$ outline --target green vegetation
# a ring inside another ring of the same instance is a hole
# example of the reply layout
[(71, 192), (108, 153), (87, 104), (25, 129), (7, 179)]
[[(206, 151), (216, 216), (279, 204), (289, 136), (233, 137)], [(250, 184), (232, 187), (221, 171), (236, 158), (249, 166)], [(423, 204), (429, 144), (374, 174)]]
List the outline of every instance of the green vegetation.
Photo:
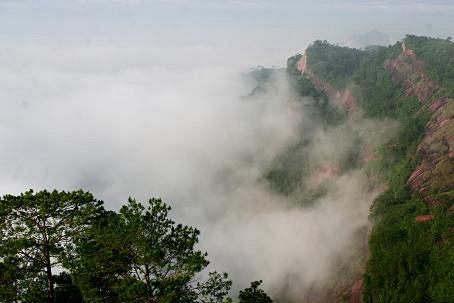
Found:
[(0, 264), (1, 298), (8, 302), (37, 302), (46, 300), (50, 302), (55, 302), (55, 282), (52, 270), (69, 260), (74, 259), (74, 237), (84, 232), (93, 221), (101, 213), (101, 202), (94, 199), (92, 195), (81, 191), (69, 192), (50, 192), (44, 191), (36, 193), (29, 191), (19, 196), (7, 195), (0, 200)]
[[(454, 295), (451, 288), (454, 260), (453, 234), (449, 231), (454, 223), (453, 216), (447, 210), (446, 206), (430, 208), (419, 198), (417, 193), (412, 194), (408, 188), (407, 183), (408, 178), (416, 166), (415, 150), (423, 135), (428, 116), (424, 109), (419, 109), (419, 104), (414, 98), (408, 99), (397, 100), (398, 106), (390, 116), (397, 117), (401, 124), (398, 135), (381, 148), (381, 169), (388, 179), (389, 189), (376, 199), (371, 210), (371, 217), (375, 224), (369, 239), (369, 246), (370, 256), (365, 275), (365, 284), (363, 296), (364, 302), (448, 302)], [(419, 222), (415, 220), (416, 216), (434, 214), (434, 220), (427, 222)], [(443, 268), (442, 272), (438, 271)]]
[(267, 68), (260, 66), (258, 66), (247, 74), (247, 77), (253, 80), (258, 85), (263, 85), (267, 83), (272, 80), (275, 69), (271, 68)]
[(423, 60), (426, 63), (425, 68), (431, 78), (444, 86), (446, 90), (444, 93), (450, 97), (454, 97), (454, 43), (448, 39), (438, 39), (411, 35), (407, 35), (405, 39), (406, 46), (413, 50), (417, 56)]
[(401, 50), (399, 44), (389, 48), (381, 47), (376, 48), (370, 51), (364, 51), (360, 59), (358, 68), (353, 75), (352, 79), (357, 86), (355, 92), (358, 97), (361, 108), (368, 117), (387, 117), (396, 118), (398, 106), (402, 103), (399, 100), (403, 93), (400, 87), (395, 84), (391, 78), (391, 74), (384, 66), (385, 60), (397, 53)]
[[(385, 117), (396, 119), (400, 126), (397, 135), (381, 148), (380, 169), (388, 179), (389, 189), (378, 197), (371, 208), (371, 217), (375, 224), (369, 239), (370, 258), (367, 265), (363, 298), (363, 302), (449, 302), (454, 296), (452, 284), (454, 275), (453, 216), (444, 205), (429, 208), (417, 193), (411, 193), (407, 185), (408, 178), (415, 168), (418, 160), (415, 155), (416, 148), (425, 133), (425, 126), (431, 116), (425, 107), (421, 105), (415, 97), (405, 97), (402, 88), (392, 81), (390, 72), (384, 68), (385, 60), (395, 57), (400, 51), (400, 43), (390, 47), (381, 47), (364, 53), (353, 79), (357, 85), (357, 93), (363, 110), (368, 117)], [(443, 50), (445, 42), (436, 47), (432, 40), (412, 36), (410, 43), (408, 36), (405, 41), (417, 54), (425, 52), (423, 59), (429, 64), (425, 67), (439, 75), (435, 79), (444, 84), (449, 83), (449, 77), (440, 70), (439, 64), (452, 64), (442, 70), (454, 68), (453, 64), (438, 56)], [(416, 215), (434, 215), (433, 220), (425, 222), (416, 221)], [(419, 45), (414, 45), (417, 40)]]
[(348, 84), (356, 69), (358, 68), (361, 55), (361, 50), (330, 44), (325, 40), (317, 40), (306, 50), (307, 58), (307, 63), (310, 68), (316, 75), (337, 88), (343, 88)]
[[(390, 190), (384, 193), (375, 201), (373, 215), (377, 220), (369, 240), (370, 255), (365, 276), (365, 284), (363, 296), (364, 302), (449, 302), (454, 296), (452, 285), (454, 262), (454, 248), (452, 243), (454, 236), (449, 230), (454, 223), (452, 216), (444, 208), (429, 209), (423, 201), (416, 197), (410, 195), (404, 184), (395, 184)], [(414, 219), (418, 215), (424, 215), (429, 213), (434, 214), (434, 220), (425, 222), (419, 222)]]
[[(68, 192), (29, 191), (18, 196), (8, 195), (0, 199), (0, 302), (80, 302), (122, 302), (191, 303), (226, 303), (231, 301), (228, 295), (232, 283), (226, 274), (211, 273), (203, 280), (201, 274), (208, 264), (207, 254), (195, 249), (200, 232), (195, 228), (178, 224), (168, 218), (169, 207), (159, 199), (150, 199), (146, 207), (132, 198), (118, 212), (108, 211), (89, 193), (81, 191)], [(255, 291), (257, 287), (241, 292), (250, 294), (247, 302), (263, 302), (264, 291)], [(57, 268), (61, 273), (55, 275)]]
[(168, 212), (170, 208), (158, 199), (150, 199), (147, 208), (130, 198), (128, 203), (121, 208), (118, 214), (114, 213), (108, 213), (89, 230), (76, 240), (78, 258), (71, 266), (76, 283), (79, 287), (85, 299), (90, 302), (150, 302), (199, 302), (202, 297), (211, 302), (225, 302), (224, 298), (228, 292), (231, 282), (223, 280), (228, 277), (211, 272), (209, 280), (202, 282), (197, 282), (194, 276), (208, 265), (205, 254), (194, 249), (198, 239), (199, 231), (191, 227), (176, 224), (168, 218)]
[[(314, 167), (312, 167), (309, 158), (312, 141), (311, 134), (306, 127), (305, 131), (301, 130), (299, 141), (288, 147), (276, 157), (268, 170), (264, 173), (264, 178), (275, 192), (286, 195), (295, 195), (302, 204), (311, 204), (315, 198), (323, 195), (323, 189), (313, 190), (306, 190), (304, 183), (305, 178), (313, 172)], [(323, 128), (328, 128), (337, 126), (346, 120), (346, 113), (335, 107), (329, 102), (328, 97), (325, 93), (318, 90), (309, 78), (296, 69), (296, 64), (303, 57), (299, 54), (287, 59), (286, 75), (292, 91), (294, 95), (292, 101), (302, 106), (305, 113), (313, 120), (315, 124)]]
[(259, 66), (254, 69), (248, 72), (244, 77), (246, 81), (250, 82), (254, 85), (254, 89), (247, 95), (242, 98), (246, 98), (245, 99), (257, 97), (267, 92), (269, 84), (272, 84), (276, 77), (276, 75), (283, 71), (280, 69), (271, 68), (267, 68)]
[(239, 298), (239, 303), (271, 303), (273, 302), (269, 296), (262, 290), (259, 287), (262, 282), (263, 281), (255, 281), (251, 283), (251, 287), (244, 290), (240, 291), (238, 298)]
[(289, 147), (278, 155), (274, 160), (271, 167), (264, 175), (265, 180), (267, 181), (271, 188), (271, 189), (280, 194), (289, 195), (301, 188), (303, 179), (307, 175), (309, 168), (308, 163), (309, 163), (307, 147), (309, 143), (303, 141), (298, 144)]
[[(401, 85), (393, 81), (391, 72), (385, 68), (385, 62), (398, 56), (402, 51), (401, 43), (386, 47), (375, 47), (367, 48), (362, 51), (332, 45), (324, 41), (316, 41), (307, 51), (307, 61), (310, 69), (319, 77), (339, 89), (348, 86), (352, 89), (366, 118), (388, 118), (398, 121), (399, 127), (394, 137), (380, 147), (377, 165), (378, 171), (386, 178), (389, 188), (373, 202), (370, 215), (375, 224), (369, 239), (369, 248), (370, 256), (364, 276), (363, 302), (367, 303), (386, 302), (451, 302), (454, 295), (454, 219), (452, 211), (448, 209), (453, 202), (429, 207), (417, 192), (411, 193), (406, 182), (420, 160), (416, 155), (416, 148), (423, 138), (430, 115), (426, 105), (422, 105), (415, 97), (407, 97)], [(454, 45), (451, 41), (424, 37), (407, 36), (404, 43), (415, 52), (418, 57), (427, 63), (424, 67), (430, 78), (441, 84), (441, 89), (433, 98), (454, 96)], [(284, 194), (301, 193), (310, 200), (318, 197), (323, 194), (323, 190), (317, 193), (301, 190), (301, 184), (310, 171), (306, 151), (311, 142), (309, 136), (280, 155), (266, 177), (275, 190)], [(295, 68), (297, 63), (301, 58), (301, 54), (288, 59), (287, 73), (298, 96), (310, 96), (316, 101), (312, 104), (317, 110), (311, 112), (327, 129), (339, 122), (330, 125), (327, 112), (320, 109), (327, 98), (323, 93), (316, 90), (308, 79)], [(430, 221), (417, 221), (416, 217), (421, 215), (433, 215)], [(433, 178), (432, 182), (437, 182), (437, 178), (449, 178), (442, 174)]]

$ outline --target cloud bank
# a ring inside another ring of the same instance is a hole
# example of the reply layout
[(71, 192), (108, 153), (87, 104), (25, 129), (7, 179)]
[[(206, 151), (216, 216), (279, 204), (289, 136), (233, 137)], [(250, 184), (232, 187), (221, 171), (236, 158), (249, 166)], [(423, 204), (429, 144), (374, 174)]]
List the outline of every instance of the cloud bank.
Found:
[(359, 121), (331, 130), (317, 127), (301, 106), (289, 103), (293, 97), (284, 76), (277, 76), (268, 89), (268, 93), (257, 99), (247, 100), (240, 98), (254, 87), (239, 72), (245, 70), (245, 64), (223, 56), (223, 51), (209, 46), (197, 45), (180, 48), (170, 48), (141, 43), (131, 44), (97, 42), (58, 44), (36, 42), (5, 45), (0, 56), (0, 103), (3, 109), (0, 113), (0, 166), (0, 193), (20, 193), (28, 188), (69, 190), (81, 188), (91, 191), (111, 208), (118, 208), (130, 195), (142, 199), (159, 196), (172, 205), (176, 220), (199, 227), (202, 231), (200, 247), (208, 251), (213, 268), (230, 272), (235, 282), (235, 290), (246, 287), (251, 280), (263, 279), (267, 290), (273, 295), (300, 298), (308, 288), (321, 284), (332, 275), (337, 265), (351, 257), (351, 252), (363, 245), (364, 237), (357, 237), (358, 232), (367, 228), (368, 206), (377, 192), (370, 185), (368, 171), (357, 169), (332, 177), (326, 185), (327, 193), (311, 207), (299, 207), (293, 199), (273, 193), (260, 178), (277, 155), (301, 136), (315, 138), (310, 151), (313, 162), (322, 167), (336, 161), (358, 139), (380, 142), (383, 138), (383, 124), (378, 121)]

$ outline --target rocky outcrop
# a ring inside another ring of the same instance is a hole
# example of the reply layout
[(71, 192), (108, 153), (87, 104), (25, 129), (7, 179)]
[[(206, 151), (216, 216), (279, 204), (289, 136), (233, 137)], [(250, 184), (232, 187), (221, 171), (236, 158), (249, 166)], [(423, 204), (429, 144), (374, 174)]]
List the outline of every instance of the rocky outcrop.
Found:
[(358, 280), (354, 283), (354, 284), (350, 291), (350, 294), (349, 303), (360, 303), (362, 302), (361, 297), (363, 286), (363, 280), (362, 278)]
[[(427, 124), (424, 136), (416, 151), (416, 157), (418, 164), (408, 180), (408, 184), (412, 191), (420, 193), (429, 205), (447, 204), (449, 211), (454, 212), (454, 205), (451, 205), (454, 199), (454, 99), (443, 97), (442, 86), (428, 76), (424, 69), (426, 65), (417, 55), (414, 51), (402, 43), (402, 52), (395, 58), (385, 62), (385, 67), (391, 72), (393, 81), (403, 87), (405, 97), (415, 97), (431, 114), (430, 120)], [(363, 283), (360, 267), (354, 275), (341, 278), (334, 287), (328, 287), (319, 291), (310, 291), (308, 297), (303, 299), (302, 302), (342, 302), (357, 303), (361, 302), (361, 295)], [(316, 75), (307, 64), (307, 53), (301, 57), (297, 67), (299, 71), (307, 76), (313, 83), (316, 88), (325, 92), (333, 104), (347, 110), (350, 119), (360, 117), (360, 110), (356, 99), (349, 88), (339, 90)], [(329, 179), (339, 173), (339, 167), (333, 164), (319, 170), (314, 178), (317, 184)], [(363, 164), (376, 160), (373, 150), (365, 148), (361, 158)], [(415, 217), (415, 221), (421, 224), (434, 220), (434, 216), (430, 214)], [(367, 257), (367, 242), (362, 255)]]
[(408, 183), (413, 191), (419, 191), (430, 205), (436, 205), (442, 203), (447, 203), (454, 198), (454, 103), (454, 99), (436, 100), (437, 106), (431, 106), (432, 109), (438, 108), (433, 111), (432, 117), (428, 124), (426, 133), (422, 141), (417, 148), (417, 154), (420, 159), (420, 164), (409, 178)]
[(340, 169), (339, 165), (335, 164), (331, 164), (325, 167), (324, 167), (317, 172), (314, 176), (314, 180), (317, 185), (336, 176), (338, 176), (341, 170)]
[(429, 205), (448, 204), (452, 204), (454, 198), (454, 100), (446, 97), (434, 97), (443, 94), (440, 93), (441, 86), (437, 83), (429, 78), (424, 71), (425, 64), (422, 60), (418, 59), (414, 51), (410, 49), (403, 42), (402, 47), (402, 53), (396, 58), (385, 63), (385, 67), (392, 72), (392, 76), (394, 81), (402, 85), (407, 96), (415, 96), (432, 114), (431, 118), (426, 127), (426, 132), (424, 138), (417, 148), (418, 165), (408, 180), (408, 184), (413, 191), (419, 192)]
[[(306, 303), (337, 302), (360, 303), (362, 295), (364, 262), (368, 253), (367, 240), (368, 228), (365, 228), (364, 233), (357, 239), (364, 239), (359, 251), (354, 257), (358, 267), (347, 273), (338, 274), (335, 279), (337, 284), (317, 289), (311, 289), (307, 292), (307, 296), (300, 301)], [(301, 73), (307, 76), (318, 90), (325, 92), (331, 102), (337, 107), (346, 110), (349, 120), (356, 120), (361, 118), (361, 112), (356, 98), (349, 87), (342, 89), (337, 89), (331, 84), (317, 76), (309, 67), (307, 63), (307, 55), (305, 51), (298, 63), (297, 68)], [(334, 162), (319, 169), (314, 175), (312, 180), (315, 185), (319, 185), (341, 174), (341, 167)], [(360, 157), (361, 164), (366, 164), (377, 159), (372, 148), (365, 146)]]
[(362, 292), (363, 286), (363, 279), (361, 275), (359, 275), (354, 278), (346, 283), (337, 287), (338, 288), (325, 289), (318, 291), (312, 291), (310, 296), (302, 300), (302, 302), (307, 303), (322, 302), (357, 303), (361, 303)]
[(416, 216), (415, 220), (419, 222), (422, 222), (429, 221), (433, 220), (434, 216), (432, 215), (423, 215), (421, 216)]
[(392, 71), (394, 81), (402, 85), (405, 91), (407, 96), (413, 96), (417, 97), (419, 101), (423, 103), (427, 102), (430, 98), (439, 88), (437, 83), (429, 79), (427, 75), (423, 70), (425, 63), (421, 60), (419, 60), (413, 50), (406, 47), (404, 42), (402, 45), (403, 52), (399, 56), (392, 60), (387, 61), (385, 64), (386, 68)]
[(307, 56), (305, 52), (299, 61), (297, 67), (300, 72), (308, 77), (313, 83), (315, 87), (319, 90), (324, 91), (329, 98), (331, 102), (335, 105), (341, 108), (346, 108), (349, 118), (352, 119), (358, 116), (359, 112), (358, 104), (356, 99), (349, 88), (338, 90), (334, 87), (314, 74), (308, 66), (307, 61)]

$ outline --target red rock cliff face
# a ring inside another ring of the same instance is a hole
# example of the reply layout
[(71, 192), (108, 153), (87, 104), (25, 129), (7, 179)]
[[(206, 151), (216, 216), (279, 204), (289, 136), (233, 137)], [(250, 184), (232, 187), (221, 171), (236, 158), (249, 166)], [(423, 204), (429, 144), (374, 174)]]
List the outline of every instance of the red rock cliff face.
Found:
[(422, 60), (418, 59), (415, 52), (405, 46), (405, 43), (402, 43), (402, 53), (396, 58), (385, 63), (385, 67), (393, 72), (393, 80), (403, 86), (407, 96), (416, 96), (420, 102), (424, 103), (429, 101), (432, 95), (439, 89), (439, 85), (435, 82), (429, 79), (427, 75), (423, 70), (425, 64)]
[(358, 116), (359, 113), (357, 101), (353, 95), (350, 89), (347, 88), (342, 90), (338, 90), (331, 85), (325, 81), (321, 79), (311, 71), (307, 64), (307, 57), (305, 53), (300, 60), (297, 67), (300, 72), (308, 76), (313, 83), (316, 88), (325, 92), (329, 98), (335, 105), (346, 109), (348, 113), (349, 118), (352, 119)]
[[(354, 275), (341, 276), (334, 287), (325, 288), (309, 291), (306, 297), (301, 300), (302, 303), (335, 303), (340, 302), (357, 303), (361, 303), (361, 295), (363, 284), (362, 273), (363, 267), (359, 266)], [(318, 77), (307, 65), (307, 55), (305, 53), (300, 60), (297, 67), (300, 72), (308, 77), (317, 89), (325, 92), (332, 103), (339, 108), (345, 108), (350, 120), (360, 119), (361, 113), (359, 109), (357, 100), (349, 88), (338, 90), (327, 82)], [(318, 184), (335, 176), (340, 173), (340, 169), (338, 165), (334, 163), (321, 169), (314, 177), (314, 182)], [(366, 149), (365, 153), (362, 158), (364, 163), (376, 160), (373, 150)], [(368, 249), (367, 246), (367, 231), (365, 231), (363, 236), (364, 242), (360, 255), (367, 256)]]
[[(414, 96), (432, 112), (431, 118), (426, 127), (426, 134), (417, 149), (418, 165), (407, 181), (412, 190), (420, 192), (427, 202), (431, 205), (441, 203), (452, 203), (454, 196), (454, 100), (444, 97), (434, 98), (435, 94), (441, 89), (440, 85), (428, 77), (424, 70), (425, 63), (417, 57), (414, 51), (410, 49), (402, 43), (402, 52), (398, 57), (385, 63), (385, 67), (392, 72), (392, 77), (395, 82), (401, 84), (407, 96)], [(307, 64), (307, 57), (305, 53), (298, 64), (298, 70), (309, 77), (317, 89), (325, 91), (332, 103), (340, 107), (346, 108), (350, 119), (357, 119), (360, 115), (360, 110), (356, 99), (348, 88), (339, 90), (320, 78), (311, 71)], [(339, 283), (335, 288), (311, 292), (302, 302), (339, 302), (360, 303), (363, 284), (361, 269), (357, 275)], [(322, 179), (338, 172), (329, 169), (321, 172), (319, 177)], [(376, 159), (372, 151), (368, 151), (364, 156), (364, 163)], [(416, 221), (426, 221), (433, 218), (430, 216), (423, 216)], [(364, 246), (364, 256), (367, 256), (367, 242)]]
[(362, 292), (363, 286), (363, 280), (360, 274), (354, 280), (347, 284), (338, 287), (333, 289), (324, 290), (317, 292), (313, 292), (310, 297), (301, 301), (304, 303), (341, 303), (361, 303)]
[(416, 53), (402, 44), (403, 52), (396, 58), (385, 63), (385, 67), (392, 72), (393, 80), (402, 85), (407, 96), (415, 96), (421, 103), (425, 104), (432, 114), (431, 118), (426, 127), (426, 132), (424, 137), (417, 149), (418, 166), (408, 180), (408, 184), (412, 190), (420, 192), (429, 205), (444, 203), (452, 203), (454, 195), (454, 99), (443, 97), (433, 97), (440, 91), (440, 85), (429, 78), (423, 69), (425, 64), (422, 60), (418, 59)]

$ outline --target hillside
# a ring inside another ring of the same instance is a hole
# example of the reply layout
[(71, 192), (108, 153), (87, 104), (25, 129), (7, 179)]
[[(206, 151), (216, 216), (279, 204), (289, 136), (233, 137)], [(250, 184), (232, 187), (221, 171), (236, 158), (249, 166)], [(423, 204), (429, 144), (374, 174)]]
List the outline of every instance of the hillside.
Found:
[[(454, 96), (454, 44), (448, 40), (412, 36), (408, 35), (403, 41), (388, 47), (370, 47), (360, 50), (332, 45), (325, 41), (316, 41), (303, 54), (289, 58), (287, 72), (300, 96), (308, 96), (329, 101), (324, 106), (332, 110), (320, 112), (327, 125), (338, 123), (339, 119), (333, 119), (325, 113), (344, 113), (344, 120), (352, 124), (365, 119), (389, 119), (398, 123), (396, 133), (378, 146), (365, 142), (356, 145), (361, 151), (347, 160), (342, 159), (331, 172), (339, 174), (353, 166), (369, 166), (370, 179), (379, 178), (383, 183), (382, 192), (372, 204), (369, 220), (373, 223), (368, 242), (368, 258), (362, 280), (352, 273), (350, 278), (343, 279), (333, 288), (327, 291), (330, 295), (317, 294), (308, 298), (307, 302), (339, 301), (358, 302), (361, 287), (363, 302), (447, 302), (454, 297), (452, 282), (454, 274), (454, 207)], [(268, 177), (282, 193), (293, 190), (291, 181), (297, 174), (291, 169), (273, 170)], [(345, 287), (346, 283), (354, 287), (350, 290)], [(291, 152), (286, 158), (293, 157)]]
[[(185, 131), (195, 128), (197, 134), (191, 145), (176, 145), (183, 161), (174, 165), (187, 176), (177, 182), (188, 197), (176, 206), (195, 215), (193, 222), (203, 226), (201, 230), (186, 223), (184, 212), (171, 212), (171, 207), (159, 197), (140, 201), (130, 197), (115, 211), (111, 200), (105, 203), (86, 190), (64, 191), (32, 190), (0, 197), (0, 302), (58, 302), (252, 303), (383, 303), (387, 302), (450, 303), (454, 297), (454, 43), (448, 40), (407, 35), (402, 41), (387, 47), (373, 46), (360, 50), (316, 41), (302, 53), (289, 58), (284, 69), (257, 67), (239, 79), (242, 87), (220, 103), (212, 102), (232, 89), (222, 89), (195, 108), (203, 114), (185, 122)], [(152, 148), (139, 152), (147, 155), (156, 148), (163, 154), (168, 150), (153, 140)], [(192, 124), (200, 121), (202, 131), (213, 127), (211, 138)], [(244, 86), (252, 90), (241, 98)], [(214, 111), (203, 111), (211, 106)], [(185, 119), (192, 114), (184, 112)]]

